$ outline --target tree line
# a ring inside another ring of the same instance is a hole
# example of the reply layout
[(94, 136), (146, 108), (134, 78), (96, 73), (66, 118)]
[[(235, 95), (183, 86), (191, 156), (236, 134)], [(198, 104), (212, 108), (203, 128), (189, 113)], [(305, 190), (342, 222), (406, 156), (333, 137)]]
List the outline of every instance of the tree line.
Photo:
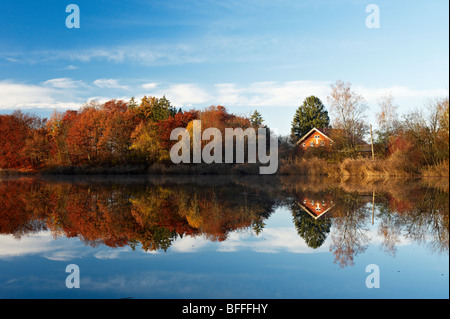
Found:
[[(47, 119), (19, 111), (6, 115), (0, 115), (0, 169), (29, 169), (34, 170), (58, 167), (112, 167), (120, 165), (133, 165), (147, 167), (156, 163), (170, 164), (170, 150), (176, 141), (170, 140), (170, 134), (176, 127), (182, 127), (191, 132), (193, 120), (201, 120), (203, 129), (214, 127), (224, 133), (225, 128), (258, 128), (264, 126), (264, 120), (258, 110), (247, 116), (232, 114), (224, 106), (211, 106), (202, 110), (193, 109), (185, 110), (174, 107), (166, 97), (158, 98), (145, 96), (138, 102), (133, 97), (130, 101), (112, 100), (104, 103), (92, 102), (86, 103), (78, 110), (56, 111)], [(297, 109), (292, 120), (290, 136), (279, 136), (279, 158), (317, 157), (332, 162), (341, 162), (345, 159), (362, 157), (357, 145), (368, 138), (370, 125), (367, 121), (368, 105), (363, 96), (353, 90), (350, 83), (338, 81), (331, 86), (331, 92), (327, 99), (328, 109), (318, 97), (308, 96)], [(431, 100), (423, 109), (413, 111), (400, 117), (393, 96), (387, 95), (378, 99), (379, 109), (376, 114), (377, 128), (373, 133), (374, 152), (378, 159), (389, 159), (405, 169), (437, 165), (449, 162), (449, 97)], [(304, 152), (296, 145), (297, 141), (314, 127), (330, 129), (333, 146), (311, 148)], [(201, 141), (203, 146), (209, 141)]]
[(66, 166), (112, 166), (124, 164), (130, 165), (150, 165), (154, 163), (170, 163), (169, 151), (175, 141), (170, 140), (171, 131), (177, 127), (192, 128), (192, 120), (201, 119), (203, 128), (214, 127), (224, 132), (224, 128), (249, 127), (259, 127), (263, 121), (261, 115), (256, 111), (250, 116), (240, 116), (229, 113), (224, 106), (211, 106), (203, 110), (192, 109), (187, 111), (175, 108), (168, 99), (144, 96), (138, 104), (134, 98), (127, 102), (120, 100), (111, 100), (101, 104), (95, 101), (87, 103), (78, 111), (68, 110), (64, 112), (54, 111), (49, 119), (18, 111), (8, 115), (0, 115), (0, 169), (37, 169)]

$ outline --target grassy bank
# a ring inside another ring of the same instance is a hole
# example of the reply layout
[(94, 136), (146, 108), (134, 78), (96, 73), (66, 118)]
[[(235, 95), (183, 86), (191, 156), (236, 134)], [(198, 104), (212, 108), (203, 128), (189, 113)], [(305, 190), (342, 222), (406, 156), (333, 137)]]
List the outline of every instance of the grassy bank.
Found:
[(444, 176), (448, 177), (449, 175), (449, 161), (445, 161), (435, 165), (430, 165), (426, 167), (421, 170), (421, 175), (424, 177), (440, 177)]
[(323, 176), (339, 178), (359, 177), (366, 178), (411, 177), (449, 177), (449, 165), (448, 161), (435, 165), (423, 167), (416, 167), (408, 165), (401, 161), (394, 158), (373, 160), (365, 158), (359, 159), (346, 159), (338, 163), (332, 163), (320, 158), (313, 158), (307, 159), (303, 158), (287, 159), (280, 163), (279, 173), (282, 175), (288, 175)]

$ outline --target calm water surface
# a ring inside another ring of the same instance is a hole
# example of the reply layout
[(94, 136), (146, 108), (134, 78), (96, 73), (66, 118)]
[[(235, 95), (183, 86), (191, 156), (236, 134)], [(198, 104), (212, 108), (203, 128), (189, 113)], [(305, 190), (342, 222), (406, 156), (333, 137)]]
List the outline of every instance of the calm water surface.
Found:
[[(88, 177), (0, 178), (0, 298), (296, 298), (449, 298), (449, 217), (448, 181), (399, 181), (386, 183), (360, 184), (353, 182), (307, 181), (294, 178), (260, 177), (159, 177), (141, 176), (96, 177)], [(67, 289), (65, 267), (74, 263), (80, 268), (80, 288)], [(365, 268), (373, 263), (379, 267), (380, 288), (367, 289), (366, 278), (371, 275)]]

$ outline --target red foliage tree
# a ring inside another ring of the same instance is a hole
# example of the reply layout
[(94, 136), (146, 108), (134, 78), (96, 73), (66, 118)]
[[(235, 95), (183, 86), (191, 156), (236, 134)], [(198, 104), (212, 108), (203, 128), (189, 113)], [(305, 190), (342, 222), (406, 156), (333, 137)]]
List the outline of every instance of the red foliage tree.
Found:
[[(34, 116), (17, 111), (10, 115), (0, 115), (0, 168), (27, 168), (41, 164), (43, 154), (36, 155), (38, 150), (33, 143), (33, 141), (39, 144), (43, 143), (46, 135), (45, 129), (43, 127), (44, 121)], [(37, 157), (40, 159), (36, 161)]]

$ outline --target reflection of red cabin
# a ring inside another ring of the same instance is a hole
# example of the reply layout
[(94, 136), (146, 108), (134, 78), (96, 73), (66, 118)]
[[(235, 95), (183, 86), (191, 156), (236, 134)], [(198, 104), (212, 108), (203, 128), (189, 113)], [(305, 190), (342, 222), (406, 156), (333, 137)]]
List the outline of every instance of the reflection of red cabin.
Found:
[(296, 203), (305, 211), (315, 219), (317, 219), (324, 214), (330, 210), (334, 205), (333, 200), (330, 199), (314, 200), (308, 198), (304, 198), (299, 202)]
[(297, 143), (301, 148), (305, 150), (311, 147), (330, 146), (333, 144), (333, 140), (326, 134), (328, 133), (329, 135), (329, 129), (321, 129), (313, 128), (298, 141)]

